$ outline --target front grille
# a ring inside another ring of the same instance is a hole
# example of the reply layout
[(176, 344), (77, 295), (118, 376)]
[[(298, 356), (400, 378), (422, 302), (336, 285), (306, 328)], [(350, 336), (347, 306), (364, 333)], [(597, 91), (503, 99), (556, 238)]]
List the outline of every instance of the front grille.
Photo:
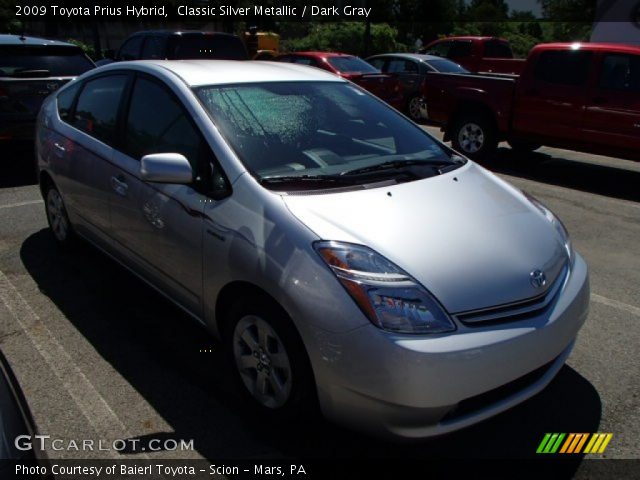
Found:
[(541, 314), (545, 312), (549, 309), (565, 282), (568, 272), (568, 264), (564, 266), (554, 281), (544, 293), (535, 297), (512, 303), (476, 310), (457, 313), (453, 316), (462, 323), (468, 326), (483, 326), (527, 319)]
[(450, 411), (442, 418), (441, 422), (446, 423), (482, 410), (492, 405), (508, 398), (532, 385), (542, 378), (549, 370), (558, 358), (557, 356), (555, 359), (531, 372), (508, 383), (487, 392), (462, 400), (454, 409)]

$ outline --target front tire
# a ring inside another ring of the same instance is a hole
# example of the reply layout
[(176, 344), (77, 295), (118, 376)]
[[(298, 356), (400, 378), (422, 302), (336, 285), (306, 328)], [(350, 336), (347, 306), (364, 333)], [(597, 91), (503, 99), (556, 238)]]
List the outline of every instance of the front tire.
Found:
[(314, 384), (313, 375), (303, 343), (285, 312), (267, 300), (249, 301), (236, 304), (228, 313), (224, 337), (226, 350), (230, 363), (234, 368), (237, 385), (243, 396), (255, 410), (273, 417), (297, 417), (310, 411), (314, 401)]
[(468, 157), (476, 159), (485, 157), (489, 154), (495, 152), (498, 144), (497, 133), (495, 125), (491, 118), (486, 115), (475, 113), (468, 113), (460, 116), (455, 122), (451, 134), (453, 148)]
[(75, 234), (69, 220), (65, 205), (61, 195), (55, 185), (51, 184), (47, 188), (45, 194), (45, 205), (48, 223), (52, 233), (57, 243), (61, 246), (65, 248), (72, 246), (75, 242)]

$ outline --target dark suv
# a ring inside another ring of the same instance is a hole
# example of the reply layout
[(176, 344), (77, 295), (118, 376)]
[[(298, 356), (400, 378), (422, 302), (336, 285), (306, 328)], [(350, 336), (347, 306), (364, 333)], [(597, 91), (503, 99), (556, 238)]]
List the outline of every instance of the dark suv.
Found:
[(87, 57), (79, 47), (68, 43), (37, 38), (12, 35), (0, 35), (0, 144), (13, 144), (33, 141), (35, 133), (35, 120), (43, 101), (48, 95), (73, 78), (95, 67), (94, 63)]
[(156, 59), (213, 59), (236, 60), (248, 60), (248, 55), (245, 44), (238, 36), (231, 34), (216, 32), (186, 31), (182, 32), (168, 31), (140, 31), (127, 38), (113, 58), (99, 61), (98, 66), (117, 61)]

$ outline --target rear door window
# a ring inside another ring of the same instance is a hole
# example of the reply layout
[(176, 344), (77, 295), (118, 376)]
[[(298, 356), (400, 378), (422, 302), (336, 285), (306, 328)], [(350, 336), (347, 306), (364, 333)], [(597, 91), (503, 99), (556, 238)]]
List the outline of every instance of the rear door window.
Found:
[(386, 59), (382, 57), (383, 58), (378, 57), (380, 58), (375, 58), (368, 60), (368, 64), (369, 63), (375, 68), (379, 70), (384, 71), (386, 72), (388, 67), (386, 69), (385, 67), (385, 63)]
[(57, 106), (58, 112), (60, 119), (66, 122), (70, 122), (70, 115), (72, 106), (76, 96), (80, 87), (80, 82), (70, 86), (61, 92), (57, 96)]
[(119, 105), (128, 79), (127, 75), (119, 74), (100, 77), (86, 82), (78, 98), (73, 121), (74, 126), (92, 136), (108, 144), (113, 144), (116, 137), (116, 127)]
[(592, 52), (586, 51), (577, 51), (549, 50), (541, 53), (537, 61), (534, 71), (534, 79), (553, 84), (572, 86), (582, 86), (586, 84), (589, 68), (591, 64)]
[(418, 66), (414, 62), (403, 59), (394, 59), (389, 62), (388, 73), (405, 73), (418, 74)]
[(76, 76), (96, 67), (84, 54), (78, 47), (38, 46), (0, 46), (0, 77), (23, 77), (27, 78), (36, 77), (57, 77)]

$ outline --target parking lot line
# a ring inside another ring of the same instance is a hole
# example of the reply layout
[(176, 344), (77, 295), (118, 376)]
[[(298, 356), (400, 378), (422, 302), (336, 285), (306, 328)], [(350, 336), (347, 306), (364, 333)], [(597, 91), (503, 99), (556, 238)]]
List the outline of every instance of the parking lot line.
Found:
[[(131, 436), (124, 424), (89, 380), (77, 366), (71, 356), (55, 338), (47, 326), (38, 316), (5, 274), (0, 269), (0, 299), (14, 318), (22, 330), (43, 358), (50, 369), (54, 373), (94, 430), (100, 439), (130, 438)], [(123, 458), (114, 450), (108, 450), (108, 455), (112, 458)], [(149, 458), (144, 454), (137, 454), (137, 458)]]
[(609, 306), (623, 310), (637, 316), (640, 316), (640, 308), (633, 305), (628, 304), (592, 293), (591, 295), (591, 299), (596, 302)]
[(0, 209), (6, 209), (23, 206), (37, 204), (43, 203), (43, 199), (37, 199), (39, 200), (34, 200), (21, 202), (11, 203), (13, 204), (0, 205)]

